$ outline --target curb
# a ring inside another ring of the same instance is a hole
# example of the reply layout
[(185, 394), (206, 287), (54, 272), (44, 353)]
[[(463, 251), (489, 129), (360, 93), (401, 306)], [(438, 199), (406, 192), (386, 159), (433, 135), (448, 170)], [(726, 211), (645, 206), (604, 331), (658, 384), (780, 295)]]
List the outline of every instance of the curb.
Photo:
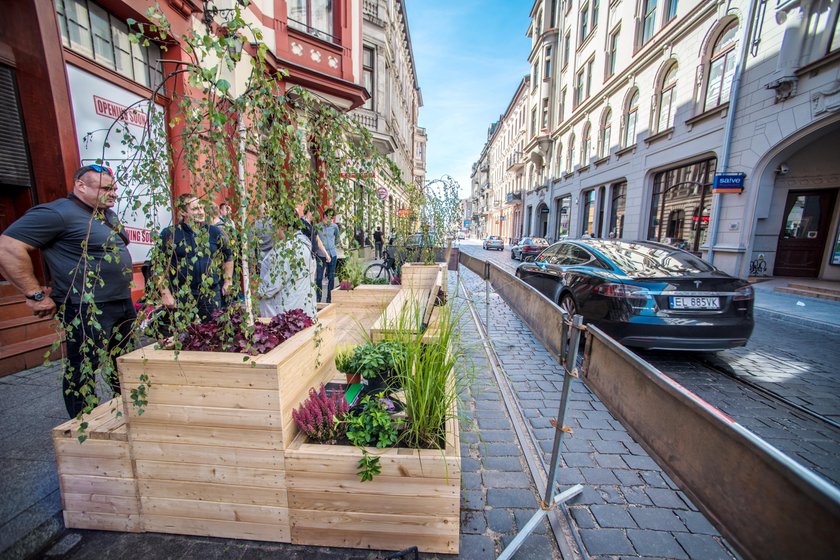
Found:
[(754, 307), (754, 312), (759, 313), (774, 319), (790, 322), (799, 325), (819, 330), (834, 329), (838, 327), (838, 324), (803, 317), (796, 315), (781, 312), (765, 308), (758, 307)]

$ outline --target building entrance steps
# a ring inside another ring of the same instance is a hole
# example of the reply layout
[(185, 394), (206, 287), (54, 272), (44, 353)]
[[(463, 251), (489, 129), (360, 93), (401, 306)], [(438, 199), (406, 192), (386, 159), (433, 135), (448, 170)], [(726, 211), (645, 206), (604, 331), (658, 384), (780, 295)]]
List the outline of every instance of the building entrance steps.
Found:
[(755, 309), (757, 315), (764, 314), (780, 319), (803, 325), (821, 329), (828, 328), (835, 329), (840, 328), (840, 281), (831, 281), (795, 278), (774, 277), (768, 280), (754, 283), (755, 297)]

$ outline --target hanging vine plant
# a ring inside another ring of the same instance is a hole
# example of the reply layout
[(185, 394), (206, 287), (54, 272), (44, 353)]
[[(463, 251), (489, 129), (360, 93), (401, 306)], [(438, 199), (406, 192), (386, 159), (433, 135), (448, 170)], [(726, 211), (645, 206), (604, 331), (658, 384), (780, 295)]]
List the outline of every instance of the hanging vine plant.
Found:
[[(215, 346), (229, 346), (252, 355), (262, 342), (255, 339), (254, 317), (267, 270), (259, 270), (268, 246), (285, 265), (267, 273), (299, 278), (308, 273), (307, 259), (296, 242), (303, 215), (319, 223), (328, 207), (338, 215), (345, 247), (352, 245), (356, 228), (371, 221), (382, 222), (383, 208), (374, 194), (375, 177), (414, 200), (423, 193), (409, 182), (404, 181), (397, 166), (378, 152), (367, 129), (327, 100), (284, 81), (285, 72), (269, 64), (270, 55), (259, 28), (251, 25), (243, 15), (249, 0), (239, 0), (229, 9), (211, 11), (205, 30), (195, 25), (175, 41), (170, 24), (157, 6), (148, 9), (145, 22), (129, 21), (131, 42), (147, 45), (154, 40), (165, 53), (181, 50), (184, 60), (162, 60), (167, 71), (149, 98), (125, 108), (104, 133), (100, 162), (108, 166), (107, 149), (119, 143), (121, 155), (113, 161), (120, 190), (120, 213), (143, 215), (151, 235), (144, 305), (157, 312), (140, 315), (131, 330), (131, 347), (153, 339), (177, 352), (183, 349), (185, 338), (177, 333), (196, 333), (195, 324), (208, 319), (204, 303), (218, 299), (221, 276), (225, 305), (214, 314), (214, 336), (224, 339)], [(167, 231), (166, 216), (181, 217), (201, 212), (198, 207), (223, 200), (234, 210), (223, 238), (217, 238), (210, 228), (194, 226), (195, 246), (178, 248), (177, 235)], [(87, 413), (98, 403), (93, 372), (115, 377), (113, 354), (101, 347), (101, 341), (88, 338), (85, 343), (91, 356), (82, 365), (83, 386), (72, 388), (85, 398)], [(94, 266), (84, 266), (86, 311), (71, 320), (94, 325), (100, 312), (92, 295), (94, 286), (102, 282)], [(139, 111), (148, 115), (141, 133), (125, 125), (126, 115)], [(188, 185), (193, 198), (173, 203), (173, 185)], [(182, 279), (178, 269), (207, 260), (202, 272)], [(132, 389), (131, 401), (140, 407), (146, 402), (146, 387)], [(171, 100), (165, 112), (154, 101), (165, 92)], [(102, 130), (85, 138), (87, 142), (103, 136)], [(92, 262), (85, 246), (84, 262)], [(195, 336), (189, 342), (191, 350), (197, 345)], [(129, 345), (124, 344), (114, 352), (124, 352)]]

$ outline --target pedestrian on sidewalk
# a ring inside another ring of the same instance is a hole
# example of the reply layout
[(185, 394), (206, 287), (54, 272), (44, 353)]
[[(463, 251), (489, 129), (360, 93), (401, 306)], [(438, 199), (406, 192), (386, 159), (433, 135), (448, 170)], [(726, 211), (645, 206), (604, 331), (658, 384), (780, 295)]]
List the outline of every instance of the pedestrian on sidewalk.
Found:
[[(331, 293), (334, 288), (337, 257), (337, 246), (339, 242), (339, 228), (335, 221), (335, 213), (333, 209), (327, 209), (324, 213), (324, 221), (318, 226), (317, 235), (321, 242), (317, 250), (317, 259), (315, 280), (317, 301), (331, 303)], [(328, 282), (326, 297), (322, 297), (324, 275), (326, 275)]]
[(292, 309), (301, 309), (308, 315), (314, 318), (316, 313), (315, 294), (311, 279), (312, 254), (310, 240), (299, 228), (279, 228), (277, 241), (261, 260), (258, 293), (260, 317), (272, 317)]
[(375, 256), (376, 260), (381, 259), (382, 255), (383, 241), (383, 235), (381, 231), (380, 227), (377, 227), (373, 235), (374, 239), (375, 251)]
[[(167, 274), (160, 286), (163, 305), (169, 309), (195, 309), (201, 322), (207, 320), (213, 312), (223, 307), (225, 296), (229, 295), (232, 285), (233, 267), (232, 252), (226, 236), (219, 227), (205, 223), (205, 207), (195, 194), (183, 194), (177, 198), (177, 208), (181, 216), (181, 221), (162, 230), (159, 249), (168, 261)], [(208, 276), (211, 280), (209, 285), (204, 283)]]
[[(91, 391), (97, 371), (103, 375), (115, 393), (121, 392), (114, 358), (129, 349), (131, 331), (136, 315), (131, 296), (132, 260), (127, 247), (129, 241), (113, 208), (116, 202), (117, 190), (112, 169), (99, 165), (85, 165), (73, 174), (73, 190), (67, 197), (33, 207), (0, 235), (0, 273), (25, 295), (27, 304), (36, 317), (50, 318), (58, 314), (65, 331), (66, 353), (63, 392), (66, 409), (72, 419), (88, 407), (97, 405), (95, 390)], [(41, 286), (35, 274), (29, 252), (40, 248), (51, 277), (51, 287)], [(95, 272), (95, 280), (88, 275)]]

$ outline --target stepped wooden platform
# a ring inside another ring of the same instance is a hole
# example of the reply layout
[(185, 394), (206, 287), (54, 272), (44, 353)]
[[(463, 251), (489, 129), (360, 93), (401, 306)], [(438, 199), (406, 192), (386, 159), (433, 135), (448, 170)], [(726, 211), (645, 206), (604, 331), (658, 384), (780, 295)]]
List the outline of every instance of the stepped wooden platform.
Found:
[[(54, 320), (35, 317), (26, 303), (25, 297), (9, 282), (0, 282), (0, 377), (41, 365), (45, 359), (45, 355), (59, 337)], [(61, 355), (60, 349), (50, 353), (50, 359), (58, 359)]]

